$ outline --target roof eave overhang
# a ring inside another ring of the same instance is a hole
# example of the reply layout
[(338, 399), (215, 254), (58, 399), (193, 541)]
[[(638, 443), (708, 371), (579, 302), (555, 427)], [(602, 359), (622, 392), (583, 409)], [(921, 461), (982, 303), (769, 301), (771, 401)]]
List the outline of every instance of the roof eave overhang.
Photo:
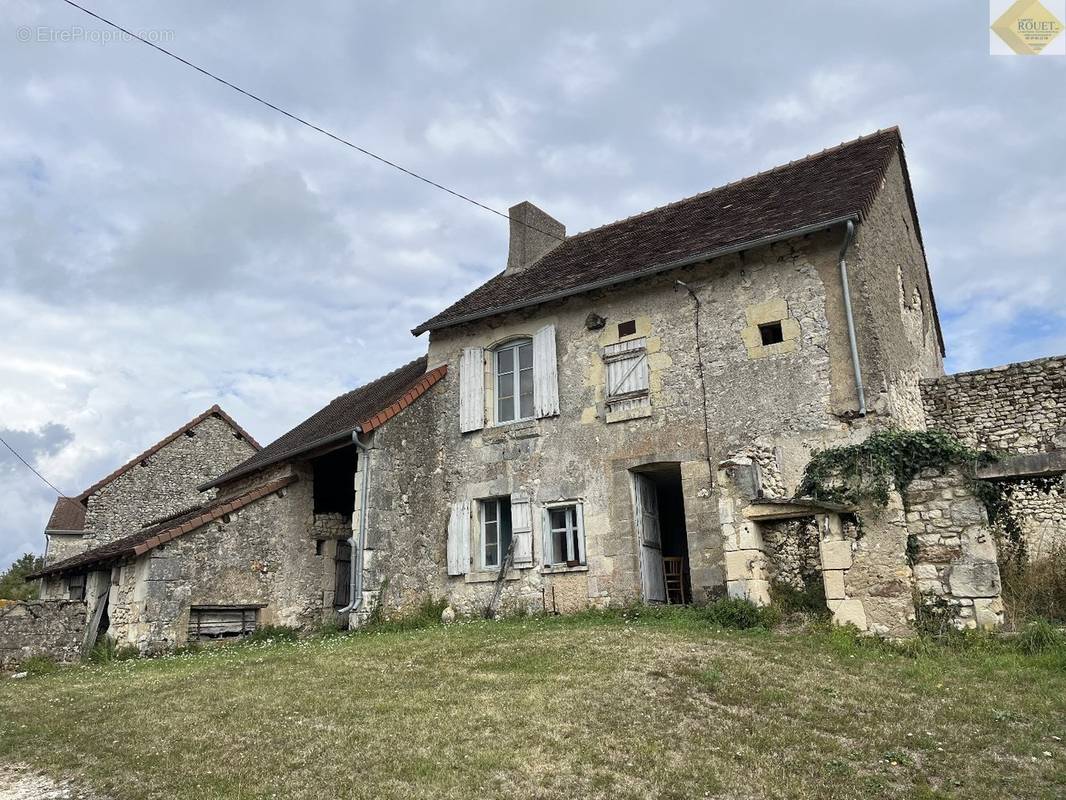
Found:
[(109, 554), (98, 559), (67, 566), (59, 566), (55, 568), (46, 566), (43, 570), (25, 575), (27, 580), (39, 580), (49, 577), (72, 573), (88, 572), (100, 569), (104, 566), (112, 565), (134, 555), (133, 550), (125, 550), (118, 553)]
[(688, 266), (743, 251), (765, 246), (789, 239), (823, 230), (848, 221), (859, 222), (862, 215), (857, 211), (768, 236), (729, 245), (676, 260), (657, 264), (550, 294), (488, 310), (470, 314), (435, 325), (424, 323), (410, 332), (415, 336), (428, 331), (435, 331), (566, 298)]

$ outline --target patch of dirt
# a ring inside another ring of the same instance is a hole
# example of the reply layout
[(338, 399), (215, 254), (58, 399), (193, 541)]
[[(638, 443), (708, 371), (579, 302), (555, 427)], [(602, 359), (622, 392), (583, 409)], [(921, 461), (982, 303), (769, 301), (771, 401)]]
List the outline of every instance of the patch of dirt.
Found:
[(0, 800), (107, 800), (102, 796), (78, 787), (66, 781), (58, 781), (41, 774), (24, 765), (8, 765), (0, 764)]

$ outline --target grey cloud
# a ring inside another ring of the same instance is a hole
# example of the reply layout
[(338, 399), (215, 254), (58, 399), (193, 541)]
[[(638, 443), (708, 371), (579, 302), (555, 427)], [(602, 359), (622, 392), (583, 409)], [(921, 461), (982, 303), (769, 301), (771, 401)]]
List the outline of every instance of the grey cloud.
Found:
[[(63, 424), (50, 422), (35, 430), (24, 430), (4, 428), (0, 429), (0, 436), (16, 451), (32, 464), (42, 457), (55, 455), (74, 440), (74, 433)], [(0, 463), (7, 471), (26, 469), (7, 448), (0, 448)]]

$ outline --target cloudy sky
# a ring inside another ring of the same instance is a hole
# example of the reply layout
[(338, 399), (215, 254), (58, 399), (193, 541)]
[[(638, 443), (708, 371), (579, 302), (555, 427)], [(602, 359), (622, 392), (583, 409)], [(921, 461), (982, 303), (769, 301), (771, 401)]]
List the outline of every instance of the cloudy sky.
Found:
[[(902, 127), (949, 350), (948, 368), (957, 371), (1066, 351), (1066, 262), (1066, 57), (989, 57), (985, 2), (783, 3), (456, 2), (443, 4), (184, 0), (178, 2), (83, 0), (86, 5), (213, 71), (369, 148), (500, 209), (529, 198), (576, 232), (673, 200), (895, 123)], [(216, 401), (266, 443), (333, 397), (425, 352), (408, 330), (504, 266), (506, 222), (408, 178), (270, 112), (136, 42), (100, 41), (105, 28), (59, 0), (7, 0), (0, 11), (0, 88), (0, 432), (63, 491), (74, 494)], [(21, 552), (40, 549), (53, 494), (7, 453), (0, 453), (0, 568)]]

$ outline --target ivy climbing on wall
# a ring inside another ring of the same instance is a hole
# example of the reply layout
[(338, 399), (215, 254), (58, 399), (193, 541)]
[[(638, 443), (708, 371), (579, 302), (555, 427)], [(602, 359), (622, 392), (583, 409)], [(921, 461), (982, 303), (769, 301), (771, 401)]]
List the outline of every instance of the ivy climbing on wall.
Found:
[(938, 431), (907, 431), (891, 429), (875, 433), (859, 444), (835, 447), (815, 452), (807, 466), (797, 492), (798, 496), (850, 505), (861, 505), (868, 503), (883, 507), (888, 504), (889, 492), (893, 485), (903, 494), (915, 477), (925, 469), (957, 467), (972, 477), (976, 466), (994, 461), (993, 454), (972, 450), (948, 434)]
[(1062, 483), (1060, 478), (1035, 478), (1003, 481), (977, 480), (976, 467), (995, 462), (995, 453), (971, 449), (950, 435), (940, 431), (909, 431), (890, 429), (875, 433), (859, 444), (835, 447), (815, 452), (807, 466), (797, 492), (798, 496), (855, 506), (870, 504), (882, 507), (886, 506), (893, 486), (904, 496), (909, 485), (923, 470), (957, 468), (969, 479), (969, 488), (985, 508), (994, 531), (1010, 546), (1009, 551), (1020, 558), (1025, 548), (1021, 522), (1013, 512), (1011, 501), (1012, 494), (1022, 488), (1049, 492)]

